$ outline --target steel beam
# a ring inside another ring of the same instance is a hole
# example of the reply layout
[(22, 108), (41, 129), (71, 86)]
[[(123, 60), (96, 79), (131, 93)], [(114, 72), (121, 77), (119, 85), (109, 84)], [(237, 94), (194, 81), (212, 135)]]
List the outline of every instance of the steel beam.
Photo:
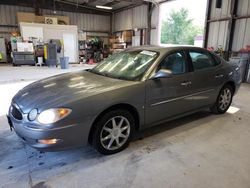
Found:
[(140, 6), (144, 4), (145, 5), (146, 4), (147, 6), (147, 3), (145, 2), (141, 2), (143, 3), (138, 3), (131, 5), (118, 9), (117, 9), (113, 11), (115, 13), (130, 9), (136, 7)]
[(147, 43), (145, 44), (149, 45), (151, 40), (151, 31), (152, 27), (151, 23), (152, 17), (152, 13), (155, 6), (154, 4), (149, 2), (148, 5), (148, 10), (147, 21), (148, 25), (147, 32), (147, 40), (146, 38)]
[(227, 35), (225, 49), (226, 53), (226, 57), (227, 61), (229, 59), (230, 51), (232, 51), (232, 47), (234, 35), (235, 29), (235, 25), (237, 14), (238, 0), (231, 0), (230, 17), (230, 19), (228, 25), (228, 30)]
[(205, 29), (204, 34), (205, 32), (205, 37), (203, 45), (204, 48), (207, 48), (208, 46), (209, 29), (210, 22), (209, 24), (209, 22), (211, 14), (212, 2), (212, 0), (208, 0), (207, 3), (206, 18), (205, 25)]
[[(76, 4), (65, 0), (55, 0), (55, 6), (57, 11), (61, 11), (76, 12), (89, 14), (106, 15), (111, 15), (111, 11), (107, 11), (96, 9), (96, 8), (83, 5), (79, 4), (81, 5), (76, 6)], [(26, 7), (30, 7), (34, 8), (34, 4), (39, 4), (39, 8), (42, 9), (47, 9), (54, 10), (54, 0), (0, 0), (0, 4), (11, 5), (22, 6)]]

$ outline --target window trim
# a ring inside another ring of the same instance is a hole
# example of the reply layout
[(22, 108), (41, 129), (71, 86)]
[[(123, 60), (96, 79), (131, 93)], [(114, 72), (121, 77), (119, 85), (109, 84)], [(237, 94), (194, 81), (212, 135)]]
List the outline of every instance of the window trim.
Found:
[[(208, 70), (216, 68), (222, 63), (220, 62), (218, 62), (209, 51), (203, 50), (199, 50), (193, 49), (195, 50), (188, 49), (187, 51), (186, 49), (187, 57), (187, 58), (189, 62), (192, 72), (199, 72)], [(193, 64), (192, 58), (190, 54), (191, 53), (193, 52), (196, 53), (200, 53), (205, 55), (208, 54), (211, 59), (215, 62), (216, 62), (216, 65), (209, 67), (201, 69), (196, 69), (195, 71)]]
[(176, 54), (174, 53), (178, 53), (182, 54), (183, 57), (185, 62), (185, 72), (184, 72), (180, 74), (173, 74), (173, 77), (181, 75), (188, 73), (189, 73), (189, 68), (187, 58), (185, 51), (186, 50), (178, 50), (174, 51), (171, 51), (171, 52), (164, 55), (154, 68), (154, 69), (150, 75), (151, 78), (152, 74), (155, 74), (159, 66), (165, 59), (166, 58), (171, 55)]

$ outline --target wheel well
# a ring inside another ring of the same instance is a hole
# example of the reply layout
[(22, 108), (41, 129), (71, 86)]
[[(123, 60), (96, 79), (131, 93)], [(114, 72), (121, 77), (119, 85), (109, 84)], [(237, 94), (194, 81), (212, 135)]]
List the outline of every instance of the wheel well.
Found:
[(137, 112), (136, 108), (131, 105), (123, 103), (121, 104), (117, 104), (110, 107), (106, 109), (97, 116), (92, 125), (89, 133), (88, 139), (89, 143), (92, 143), (93, 134), (95, 129), (95, 125), (98, 120), (106, 113), (113, 110), (118, 109), (123, 109), (129, 111), (134, 118), (135, 120), (135, 130), (139, 130), (139, 126), (140, 122), (138, 111)]
[(230, 85), (232, 87), (233, 91), (234, 94), (235, 90), (235, 83), (232, 81), (227, 82), (224, 86), (226, 85)]

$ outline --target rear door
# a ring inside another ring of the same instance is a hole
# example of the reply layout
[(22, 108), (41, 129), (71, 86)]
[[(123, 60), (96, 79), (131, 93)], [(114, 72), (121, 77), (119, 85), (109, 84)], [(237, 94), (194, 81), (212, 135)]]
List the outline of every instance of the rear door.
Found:
[(220, 64), (209, 52), (201, 50), (188, 50), (187, 53), (188, 58), (193, 70), (192, 84), (193, 90), (193, 108), (199, 108), (213, 104), (216, 100), (218, 95), (218, 92), (223, 82), (223, 79), (225, 75), (223, 75)]

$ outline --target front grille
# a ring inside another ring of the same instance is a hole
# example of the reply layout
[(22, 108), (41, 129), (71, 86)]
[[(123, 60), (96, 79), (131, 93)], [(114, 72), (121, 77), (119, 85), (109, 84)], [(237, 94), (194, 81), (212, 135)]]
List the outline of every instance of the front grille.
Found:
[(14, 118), (18, 120), (22, 120), (23, 119), (22, 114), (18, 108), (16, 107), (17, 106), (12, 104), (11, 109), (11, 113)]

